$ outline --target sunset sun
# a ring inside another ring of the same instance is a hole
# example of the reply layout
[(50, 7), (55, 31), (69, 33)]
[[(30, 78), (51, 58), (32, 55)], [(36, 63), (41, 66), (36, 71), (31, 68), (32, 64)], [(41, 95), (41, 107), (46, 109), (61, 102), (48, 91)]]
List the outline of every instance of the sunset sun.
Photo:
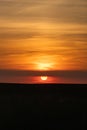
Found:
[(48, 77), (46, 76), (41, 76), (41, 80), (46, 81)]

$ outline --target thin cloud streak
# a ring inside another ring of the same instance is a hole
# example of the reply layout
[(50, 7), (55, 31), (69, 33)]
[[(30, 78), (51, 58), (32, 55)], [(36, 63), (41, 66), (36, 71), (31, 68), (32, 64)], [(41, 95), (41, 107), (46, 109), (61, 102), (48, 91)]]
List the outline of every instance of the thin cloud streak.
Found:
[[(75, 71), (77, 70), (73, 71), (23, 71), (15, 70), (17, 71), (13, 70), (0, 70), (0, 83), (20, 83), (24, 84), (22, 83), (30, 84), (39, 83), (37, 84), (44, 83), (62, 83), (67, 84), (65, 83), (78, 84), (86, 84), (87, 82), (87, 71)], [(45, 82), (41, 80), (41, 76), (48, 76), (47, 82), (46, 80)]]
[(55, 77), (53, 76), (57, 77), (58, 75), (58, 77), (71, 78), (79, 78), (82, 79), (80, 78), (84, 79), (83, 78), (87, 79), (87, 69), (86, 71), (76, 70), (70, 71), (72, 70), (67, 70), (63, 71), (65, 70), (61, 71), (63, 70), (57, 71), (59, 70), (49, 71), (34, 71), (20, 70), (0, 70), (0, 76), (11, 76), (15, 77), (16, 76), (21, 76), (19, 77), (24, 76), (41, 76), (44, 75), (51, 76)]

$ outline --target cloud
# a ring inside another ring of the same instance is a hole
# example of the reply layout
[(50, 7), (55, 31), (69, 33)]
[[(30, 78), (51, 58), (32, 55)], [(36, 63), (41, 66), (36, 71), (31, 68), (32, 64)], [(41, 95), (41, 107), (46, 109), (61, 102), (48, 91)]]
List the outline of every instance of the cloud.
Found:
[[(87, 67), (87, 14), (87, 1), (85, 0), (33, 0), (0, 0), (0, 61), (3, 61), (0, 65), (5, 66), (8, 64), (9, 59), (13, 65), (13, 60), (15, 59), (15, 64), (20, 64), (18, 59), (17, 61), (16, 58), (21, 57), (27, 54), (28, 60), (29, 58), (31, 62), (31, 57), (36, 58), (35, 56), (39, 56), (41, 54), (53, 55), (54, 59), (58, 59), (60, 57), (61, 61), (63, 60), (65, 61), (61, 63), (66, 63), (66, 64), (74, 66), (76, 65), (76, 68), (82, 68), (86, 69)], [(42, 51), (45, 50), (47, 51)], [(15, 57), (10, 57), (13, 56)]]
[(6, 39), (4, 40), (8, 39), (9, 40), (14, 39), (18, 40), (19, 39), (30, 39), (37, 36), (39, 36), (41, 35), (37, 33), (39, 32), (34, 33), (36, 32), (18, 32), (20, 33), (16, 32), (10, 31), (12, 32), (6, 32), (8, 33), (4, 32), (6, 33), (1, 33), (0, 35), (0, 39)]
[(61, 71), (63, 70), (57, 71), (59, 70), (51, 71), (35, 71), (21, 70), (0, 70), (0, 75), (5, 76), (39, 76), (43, 75), (54, 76), (66, 77), (70, 78), (68, 77), (75, 78), (73, 77), (82, 78), (87, 78), (87, 71), (80, 70), (76, 70), (70, 71), (72, 70), (67, 70), (63, 71), (65, 70)]
[[(57, 41), (58, 39), (58, 37), (64, 38), (66, 40), (67, 37), (71, 39), (70, 40), (77, 40), (77, 38), (75, 39), (75, 37), (79, 37), (80, 40), (85, 41), (87, 33), (87, 1), (85, 0), (74, 0), (76, 1), (70, 0), (43, 0), (45, 1), (37, 0), (0, 0), (0, 21), (3, 21), (1, 22), (0, 33), (0, 39), (6, 39), (6, 40), (11, 38), (12, 39), (26, 39), (36, 37), (38, 36), (52, 38), (54, 37)], [(75, 33), (74, 35), (72, 32), (72, 31)], [(60, 34), (60, 36), (58, 35), (56, 34)], [(82, 34), (78, 34), (81, 33), (82, 31)], [(63, 36), (64, 33), (65, 36)], [(70, 25), (69, 27), (67, 26)], [(83, 27), (81, 26), (84, 25)], [(78, 28), (76, 27), (79, 26)], [(72, 26), (73, 24), (73, 28)], [(61, 25), (61, 29), (60, 27)], [(65, 27), (66, 25), (66, 29)], [(76, 33), (77, 31), (77, 35)]]
[(68, 70), (64, 71), (43, 71), (45, 72), (41, 71), (26, 71), (10, 70), (0, 70), (0, 83), (25, 83), (25, 84), (29, 83), (27, 84), (32, 83), (41, 83), (40, 77), (43, 75), (47, 75), (48, 77), (48, 81), (46, 82), (53, 83), (71, 83), (86, 84), (87, 82), (87, 71), (66, 71)]
[(71, 23), (75, 23), (86, 24), (87, 22), (87, 1), (85, 0), (81, 1), (81, 0), (72, 1), (74, 0), (61, 0), (63, 1), (57, 0), (54, 1), (50, 0), (43, 0), (45, 1), (37, 0), (19, 0), (11, 0), (7, 1), (0, 1), (0, 17), (5, 19), (21, 21), (27, 20), (28, 21), (34, 20), (38, 21), (40, 20), (56, 22)]

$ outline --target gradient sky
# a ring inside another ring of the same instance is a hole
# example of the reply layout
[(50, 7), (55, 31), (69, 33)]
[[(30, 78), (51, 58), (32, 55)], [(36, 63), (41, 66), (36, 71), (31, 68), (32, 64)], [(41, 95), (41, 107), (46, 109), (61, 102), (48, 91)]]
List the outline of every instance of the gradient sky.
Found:
[(71, 70), (87, 71), (87, 0), (0, 0), (0, 70), (24, 70), (33, 71), (33, 70), (37, 71), (42, 70), (54, 70), (52, 71), (58, 70), (60, 71), (67, 70), (73, 71)]

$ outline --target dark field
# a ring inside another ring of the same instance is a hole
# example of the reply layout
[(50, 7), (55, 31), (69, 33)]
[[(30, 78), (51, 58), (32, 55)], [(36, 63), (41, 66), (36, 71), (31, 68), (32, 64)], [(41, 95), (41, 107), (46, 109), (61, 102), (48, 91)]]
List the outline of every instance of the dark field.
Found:
[(59, 130), (63, 129), (63, 130), (67, 129), (68, 130), (75, 130), (73, 129), (80, 130), (86, 130), (87, 128), (87, 85), (78, 85), (72, 84), (74, 85), (69, 84), (63, 85), (65, 84), (31, 84), (27, 85), (19, 84), (0, 84), (0, 127), (6, 128), (23, 129), (43, 129), (45, 130), (46, 128), (55, 130), (55, 129)]

